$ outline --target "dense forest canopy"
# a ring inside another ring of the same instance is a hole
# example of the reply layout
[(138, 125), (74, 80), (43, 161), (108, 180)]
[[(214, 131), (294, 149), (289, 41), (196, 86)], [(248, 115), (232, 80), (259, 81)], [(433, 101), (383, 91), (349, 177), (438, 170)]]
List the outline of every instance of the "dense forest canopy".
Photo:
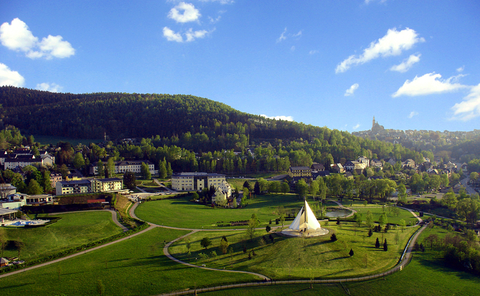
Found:
[[(149, 138), (156, 147), (174, 145), (197, 152), (229, 150), (244, 151), (248, 146), (270, 143), (256, 154), (283, 157), (288, 155), (292, 160), (292, 164), (307, 164), (314, 160), (326, 164), (364, 156), (372, 158), (387, 158), (392, 157), (399, 161), (409, 158), (419, 161), (428, 153), (406, 149), (402, 146), (379, 141), (359, 138), (346, 132), (289, 121), (274, 120), (238, 111), (224, 104), (203, 98), (186, 95), (108, 93), (78, 94), (56, 93), (13, 87), (0, 87), (1, 128), (12, 124), (28, 134), (76, 138), (93, 138), (102, 139), (105, 132), (112, 141), (127, 137), (142, 138)], [(293, 161), (293, 159), (302, 159), (302, 161)]]

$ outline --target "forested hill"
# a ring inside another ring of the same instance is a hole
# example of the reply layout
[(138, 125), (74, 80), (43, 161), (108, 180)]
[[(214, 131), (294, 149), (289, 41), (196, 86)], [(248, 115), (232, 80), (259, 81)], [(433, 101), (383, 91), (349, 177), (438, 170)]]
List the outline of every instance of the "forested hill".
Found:
[(12, 87), (0, 87), (1, 121), (0, 128), (11, 124), (28, 134), (76, 138), (102, 138), (105, 132), (111, 140), (129, 137), (154, 139), (157, 144), (175, 145), (197, 151), (209, 151), (230, 149), (243, 150), (251, 144), (258, 144), (266, 140), (279, 149), (286, 144), (300, 146), (295, 148), (310, 149), (304, 153), (311, 154), (312, 159), (327, 158), (332, 162), (342, 158), (353, 159), (361, 155), (382, 158), (393, 157), (397, 159), (422, 159), (421, 153), (409, 150), (401, 146), (357, 137), (345, 132), (293, 122), (272, 120), (238, 111), (224, 104), (203, 98), (186, 95), (109, 93), (78, 94), (57, 93)]
[(2, 107), (3, 125), (11, 124), (28, 133), (76, 138), (95, 138), (102, 139), (105, 132), (112, 139), (128, 137), (149, 137), (158, 135), (162, 137), (179, 136), (189, 131), (192, 135), (198, 133), (205, 133), (209, 136), (221, 134), (244, 134), (254, 138), (285, 139), (309, 138), (318, 136), (325, 129), (292, 122), (277, 121), (254, 115), (244, 113), (236, 110), (224, 104), (203, 98), (187, 95), (145, 94), (107, 93), (79, 94), (57, 93), (12, 87), (0, 87), (0, 103)]

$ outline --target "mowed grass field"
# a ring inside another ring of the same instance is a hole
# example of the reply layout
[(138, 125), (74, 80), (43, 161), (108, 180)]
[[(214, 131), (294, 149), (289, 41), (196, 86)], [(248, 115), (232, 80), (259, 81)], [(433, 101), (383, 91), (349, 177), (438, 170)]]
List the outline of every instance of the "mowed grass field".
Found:
[(104, 286), (105, 295), (155, 295), (173, 291), (242, 282), (257, 281), (257, 277), (245, 274), (227, 273), (191, 268), (176, 263), (168, 259), (163, 253), (164, 241), (170, 241), (189, 232), (158, 228), (153, 228), (145, 233), (110, 246), (63, 261), (43, 267), (4, 278), (0, 278), (0, 291), (1, 296), (16, 295), (99, 295), (97, 288), (100, 285)]
[[(278, 218), (277, 209), (282, 206), (285, 211), (294, 217), (303, 205), (303, 200), (299, 199), (297, 195), (290, 194), (280, 195), (259, 195), (254, 198), (247, 200), (248, 204), (246, 207), (234, 209), (215, 208), (190, 201), (191, 196), (184, 196), (172, 199), (157, 200), (143, 203), (137, 207), (136, 214), (140, 219), (161, 225), (197, 229), (208, 229), (217, 228), (216, 223), (222, 221), (224, 222), (249, 220), (254, 213), (260, 221), (260, 227), (266, 227), (272, 219), (271, 227), (277, 226), (274, 221)], [(417, 219), (409, 212), (405, 210), (400, 210), (398, 217), (385, 206), (385, 211), (389, 223), (399, 224), (401, 219), (405, 220), (407, 225), (417, 223)], [(372, 213), (373, 219), (377, 222), (384, 209), (379, 205), (371, 206), (357, 205), (351, 208), (362, 214), (364, 221), (368, 210)], [(338, 206), (334, 203), (328, 202), (324, 204), (328, 207), (333, 207)], [(308, 200), (310, 207), (314, 208), (313, 205), (319, 203)], [(285, 225), (289, 225), (292, 221), (285, 221)]]
[(260, 227), (264, 227), (268, 224), (270, 220), (274, 221), (278, 217), (275, 210), (281, 205), (288, 211), (292, 210), (298, 212), (303, 205), (303, 201), (299, 199), (296, 195), (262, 195), (252, 199), (248, 199), (248, 206), (242, 208), (234, 209), (214, 208), (201, 204), (190, 202), (191, 196), (183, 196), (173, 199), (168, 199), (145, 202), (139, 205), (136, 210), (136, 214), (140, 219), (160, 225), (188, 228), (203, 229), (216, 228), (216, 223), (222, 221), (226, 222), (233, 221), (249, 220), (254, 213), (260, 221)]
[[(258, 281), (257, 277), (245, 274), (217, 272), (188, 267), (173, 262), (163, 255), (162, 249), (165, 243), (185, 234), (190, 231), (153, 228), (147, 232), (110, 246), (54, 264), (0, 279), (0, 290), (2, 295), (98, 295), (98, 288), (103, 287), (106, 295), (153, 295), (175, 291), (235, 283)], [(382, 233), (374, 233), (372, 237), (367, 238), (365, 226), (355, 229), (352, 222), (342, 222), (339, 226), (332, 222), (325, 227), (338, 235), (338, 242), (329, 242), (330, 235), (312, 239), (275, 237), (275, 243), (261, 241), (262, 236), (268, 234), (263, 230), (257, 230), (257, 239), (246, 243), (248, 251), (255, 250), (256, 255), (248, 260), (248, 253), (242, 253), (247, 231), (204, 231), (190, 235), (192, 255), (187, 254), (185, 239), (176, 243), (169, 249), (177, 257), (195, 264), (205, 264), (209, 267), (256, 271), (278, 279), (297, 278), (311, 279), (311, 273), (315, 271), (315, 278), (340, 278), (352, 276), (354, 272), (373, 273), (387, 269), (396, 262), (410, 232), (414, 232), (414, 227), (407, 228), (403, 234), (400, 230), (391, 230), (382, 236), (388, 240), (389, 248), (387, 252), (373, 247), (376, 237), (381, 238)], [(232, 295), (343, 295), (347, 294), (358, 295), (478, 295), (480, 284), (477, 277), (445, 267), (434, 252), (415, 253), (413, 261), (402, 271), (378, 280), (363, 282), (352, 282), (334, 285), (314, 285), (312, 290), (308, 285), (280, 285), (219, 291), (211, 294)], [(92, 213), (75, 213), (72, 220), (63, 219), (64, 227), (79, 228), (90, 227), (87, 221), (75, 215)], [(218, 247), (222, 235), (226, 235), (234, 253), (223, 255)], [(186, 208), (200, 206), (206, 211), (195, 212), (201, 221), (203, 213), (219, 211), (189, 202), (188, 206), (176, 203), (170, 210), (178, 210), (179, 205)], [(279, 205), (272, 195), (265, 198), (256, 198), (258, 203), (270, 204), (269, 209), (263, 209), (266, 214)], [(211, 237), (212, 245), (204, 252), (199, 242), (205, 236)], [(293, 196), (282, 205), (287, 207), (290, 202), (293, 208), (299, 209), (302, 203)], [(198, 259), (200, 252), (208, 254), (210, 258)], [(395, 244), (396, 231), (404, 236)], [(163, 200), (159, 205), (169, 204), (175, 200)], [(439, 228), (433, 228), (440, 235), (447, 232)], [(347, 254), (351, 247), (355, 253), (352, 258)], [(99, 219), (111, 221), (111, 213), (104, 212), (110, 216)], [(158, 202), (149, 202), (141, 205), (147, 206)], [(180, 221), (183, 214), (176, 212)], [(218, 256), (210, 256), (213, 250)], [(412, 215), (404, 210), (401, 214)], [(94, 227), (86, 232), (95, 232)], [(229, 214), (233, 210), (223, 210)], [(252, 215), (250, 211), (245, 219)], [(175, 217), (169, 213), (168, 218)], [(78, 229), (77, 235), (83, 233)], [(368, 259), (365, 263), (365, 253)], [(41, 239), (40, 233), (36, 238)]]
[[(457, 295), (478, 295), (480, 290), (480, 281), (477, 276), (464, 272), (450, 268), (444, 265), (441, 259), (441, 254), (430, 250), (427, 243), (423, 242), (426, 247), (426, 252), (414, 252), (412, 261), (407, 266), (404, 270), (385, 277), (369, 281), (357, 282), (344, 282), (340, 284), (322, 285), (324, 284), (314, 284), (311, 290), (309, 284), (280, 285), (276, 285), (265, 287), (251, 287), (239, 289), (232, 289), (213, 292), (203, 293), (203, 295), (233, 295), (231, 296), (264, 295), (356, 295), (360, 296), (407, 295), (444, 296)], [(430, 234), (436, 234), (441, 238), (448, 232), (438, 227), (431, 229), (426, 229), (419, 238), (420, 243)]]
[[(111, 213), (104, 211), (90, 211), (88, 212), (69, 213), (54, 215), (62, 218), (54, 223), (44, 227), (30, 228), (4, 228), (3, 230), (7, 240), (19, 240), (24, 243), (24, 247), (22, 248), (20, 258), (26, 260), (46, 256), (60, 251), (66, 249), (102, 239), (122, 232), (122, 229), (113, 222)], [(19, 254), (15, 248), (7, 248), (4, 252), (4, 257), (15, 257)]]
[[(353, 223), (343, 222), (339, 225), (334, 224), (325, 227), (331, 232), (324, 236), (309, 238), (296, 238), (286, 237), (274, 234), (274, 244), (263, 229), (256, 232), (258, 236), (253, 241), (248, 238), (245, 231), (227, 232), (197, 232), (182, 240), (175, 243), (170, 249), (170, 253), (179, 259), (193, 264), (200, 265), (204, 264), (208, 267), (258, 272), (276, 280), (292, 279), (331, 278), (339, 278), (374, 274), (385, 271), (394, 266), (400, 257), (406, 243), (417, 227), (404, 230), (406, 231), (397, 230), (384, 233), (375, 233), (369, 238), (366, 227), (355, 228)], [(226, 237), (232, 250), (224, 255), (219, 247), (222, 236)], [(203, 237), (208, 237), (213, 244), (204, 250), (200, 243)], [(377, 238), (382, 241), (381, 248), (375, 248), (375, 242)], [(329, 239), (332, 233), (336, 234), (338, 240), (333, 242)], [(384, 238), (387, 240), (388, 250), (384, 252), (383, 247)], [(191, 254), (187, 253), (187, 240), (190, 240)], [(348, 255), (352, 248), (354, 256)], [(394, 239), (398, 232), (398, 243)], [(205, 254), (210, 258), (202, 258)], [(243, 252), (245, 246), (248, 252)], [(265, 240), (261, 239), (265, 235)]]

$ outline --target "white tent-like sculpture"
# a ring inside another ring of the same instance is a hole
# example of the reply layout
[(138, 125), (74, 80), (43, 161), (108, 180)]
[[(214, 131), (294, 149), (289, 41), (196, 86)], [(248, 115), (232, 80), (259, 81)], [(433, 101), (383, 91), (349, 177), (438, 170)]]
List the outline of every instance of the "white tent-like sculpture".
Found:
[(309, 206), (305, 199), (304, 205), (298, 213), (296, 217), (288, 229), (282, 231), (283, 234), (291, 236), (299, 236), (303, 235), (312, 236), (317, 236), (327, 234), (328, 230), (321, 228), (320, 224), (316, 218), (315, 215)]

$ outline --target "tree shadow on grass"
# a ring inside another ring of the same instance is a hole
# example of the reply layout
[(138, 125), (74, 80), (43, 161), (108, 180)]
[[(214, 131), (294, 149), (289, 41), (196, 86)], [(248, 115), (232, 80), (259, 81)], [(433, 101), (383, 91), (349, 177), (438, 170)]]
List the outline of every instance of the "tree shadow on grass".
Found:
[(5, 286), (2, 287), (2, 291), (5, 292), (6, 292), (6, 290), (10, 288), (14, 288), (23, 287), (31, 285), (35, 285), (38, 283), (32, 282), (27, 282), (29, 283), (20, 284)]
[(354, 270), (352, 269), (345, 269), (347, 270), (343, 270), (336, 272), (335, 272), (328, 274), (326, 274), (322, 277), (333, 276), (331, 275), (336, 275), (347, 272)]
[(453, 274), (459, 278), (463, 280), (471, 280), (478, 283), (479, 277), (465, 271), (457, 269), (453, 267), (448, 266), (446, 262), (442, 258), (434, 259), (426, 259), (421, 256), (416, 255), (413, 260), (415, 260), (427, 268), (432, 269), (439, 272)]

